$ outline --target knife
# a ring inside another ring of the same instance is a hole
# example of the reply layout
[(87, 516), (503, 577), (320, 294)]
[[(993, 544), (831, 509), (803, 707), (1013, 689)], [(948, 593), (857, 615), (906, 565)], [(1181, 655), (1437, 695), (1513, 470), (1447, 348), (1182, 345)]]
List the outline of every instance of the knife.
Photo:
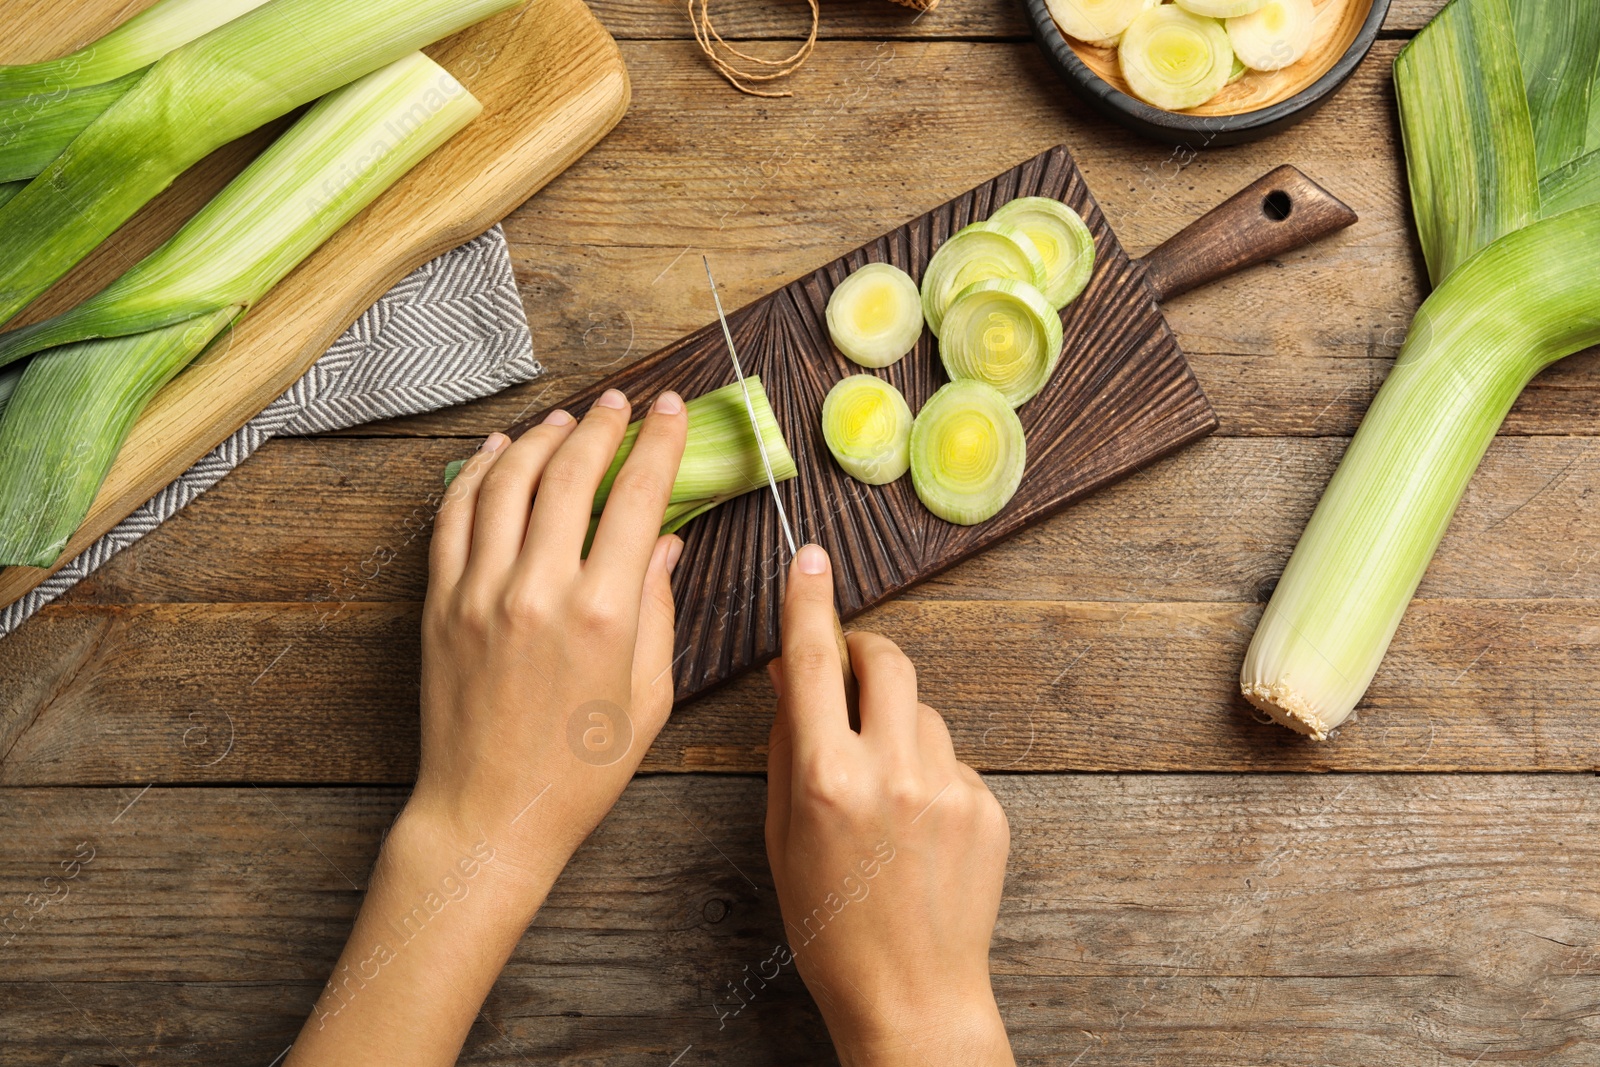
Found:
[[(746, 409), (783, 534), (792, 560), (798, 550), (795, 537), (776, 480), (749, 389), (707, 257), (703, 255), (702, 259), (736, 378), (741, 389)], [(848, 646), (835, 604), (833, 614), (833, 627), (842, 669), (847, 708), (851, 728), (859, 732), (859, 687), (852, 667)]]

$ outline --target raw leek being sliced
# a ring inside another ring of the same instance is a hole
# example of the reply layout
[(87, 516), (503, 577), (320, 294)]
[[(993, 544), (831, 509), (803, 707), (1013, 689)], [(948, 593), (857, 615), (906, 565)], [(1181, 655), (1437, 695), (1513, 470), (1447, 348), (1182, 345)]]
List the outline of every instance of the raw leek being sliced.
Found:
[(1143, 13), (1128, 27), (1119, 45), (1118, 54), (1123, 76), (1136, 96), (1155, 107), (1178, 111), (1205, 103), (1225, 86), (1232, 70), (1233, 54), (1226, 29), (1216, 19), (1195, 15), (1175, 5), (1162, 4)]
[(1049, 10), (1055, 22), (1065, 34), (1090, 44), (1109, 47), (1114, 46), (1127, 27), (1145, 10), (1152, 5), (1152, 0), (1047, 0)]
[(888, 263), (869, 263), (847, 276), (830, 296), (826, 310), (827, 327), (834, 344), (847, 358), (864, 367), (881, 368), (891, 365), (911, 351), (922, 332), (923, 314), (917, 284), (903, 271)]
[(1062, 347), (1063, 333), (1059, 314), (1041, 292), (1029, 284), (1005, 279), (978, 281), (961, 292), (947, 310), (939, 344), (941, 359), (951, 380), (979, 380), (997, 389), (1014, 409), (1034, 396), (1045, 386), (1056, 367)]
[(192, 164), (216, 148), (421, 47), (516, 4), (518, 0), (272, 0), (160, 58), (131, 89), (103, 112), (32, 182), (0, 210), (0, 323), (6, 322)]
[(1268, 72), (1280, 70), (1293, 64), (1303, 57), (1312, 45), (1316, 15), (1312, 0), (1266, 0), (1256, 11), (1227, 19), (1226, 30), (1233, 51), (1245, 66), (1254, 70)]
[(1087, 285), (1093, 270), (1095, 259), (1094, 238), (1078, 213), (1060, 201), (1047, 197), (1023, 197), (1011, 201), (999, 208), (989, 220), (1014, 227), (1028, 237), (1040, 254), (1046, 268), (1046, 282), (1040, 289), (1053, 306), (1059, 309), (1075, 300)]
[(1261, 8), (1266, 0), (1173, 0), (1177, 5), (1195, 15), (1223, 19), (1247, 15)]
[(1045, 261), (1030, 239), (1015, 227), (992, 221), (971, 224), (949, 237), (933, 255), (924, 273), (921, 288), (922, 308), (930, 329), (937, 337), (946, 309), (957, 294), (974, 282), (994, 278), (1007, 278), (1027, 282), (1041, 289), (1048, 283)]
[(829, 392), (822, 407), (822, 427), (824, 439), (836, 461), (851, 477), (870, 485), (886, 484), (900, 478), (909, 468), (909, 442), (913, 421), (912, 414), (902, 394), (891, 384), (872, 375), (858, 374), (839, 380)]
[(1004, 396), (984, 382), (965, 380), (948, 383), (930, 398), (914, 420), (910, 444), (910, 469), (916, 494), (932, 514), (958, 525), (974, 525), (993, 517), (1009, 502), (1019, 486), (1026, 460), (1026, 445), (1022, 424)]

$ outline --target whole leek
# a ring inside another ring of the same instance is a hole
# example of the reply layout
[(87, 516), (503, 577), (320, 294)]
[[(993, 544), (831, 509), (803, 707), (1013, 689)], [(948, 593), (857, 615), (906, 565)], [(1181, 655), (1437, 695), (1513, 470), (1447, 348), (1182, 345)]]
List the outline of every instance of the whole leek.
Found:
[(47, 97), (36, 96), (0, 103), (0, 182), (27, 181), (38, 175), (91, 123), (113, 103), (124, 95), (142, 76), (142, 70), (102, 84), (69, 90)]
[(515, 4), (521, 0), (272, 0), (160, 58), (138, 82), (94, 121), (32, 182), (0, 210), (0, 324), (5, 322), (75, 264), (190, 165), (223, 144), (404, 55)]
[(480, 112), (482, 106), (441, 67), (415, 52), (322, 99), (168, 241), (101, 293), (58, 317), (0, 336), (0, 364), (34, 353), (0, 424), (0, 565), (49, 566), (81, 523), (127, 432), (154, 392), (335, 231)]

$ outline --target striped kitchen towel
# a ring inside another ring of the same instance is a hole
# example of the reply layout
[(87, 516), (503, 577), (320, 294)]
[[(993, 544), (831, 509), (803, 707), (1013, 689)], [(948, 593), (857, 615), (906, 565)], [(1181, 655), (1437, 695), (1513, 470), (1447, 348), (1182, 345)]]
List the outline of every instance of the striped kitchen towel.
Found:
[(422, 266), (381, 297), (293, 386), (246, 425), (41, 585), (0, 611), (0, 638), (10, 633), (40, 609), (213, 486), (272, 436), (324, 433), (375, 420), (428, 411), (479, 398), (532, 379), (540, 373), (503, 233), (498, 225), (480, 237)]

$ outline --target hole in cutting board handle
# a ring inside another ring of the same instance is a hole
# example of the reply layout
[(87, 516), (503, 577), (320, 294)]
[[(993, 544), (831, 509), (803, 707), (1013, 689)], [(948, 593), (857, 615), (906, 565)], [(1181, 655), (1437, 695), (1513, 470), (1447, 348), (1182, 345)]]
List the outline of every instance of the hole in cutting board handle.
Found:
[(1287, 220), (1293, 212), (1293, 199), (1287, 192), (1280, 190), (1271, 191), (1263, 198), (1262, 207), (1264, 216), (1271, 221), (1279, 222)]

